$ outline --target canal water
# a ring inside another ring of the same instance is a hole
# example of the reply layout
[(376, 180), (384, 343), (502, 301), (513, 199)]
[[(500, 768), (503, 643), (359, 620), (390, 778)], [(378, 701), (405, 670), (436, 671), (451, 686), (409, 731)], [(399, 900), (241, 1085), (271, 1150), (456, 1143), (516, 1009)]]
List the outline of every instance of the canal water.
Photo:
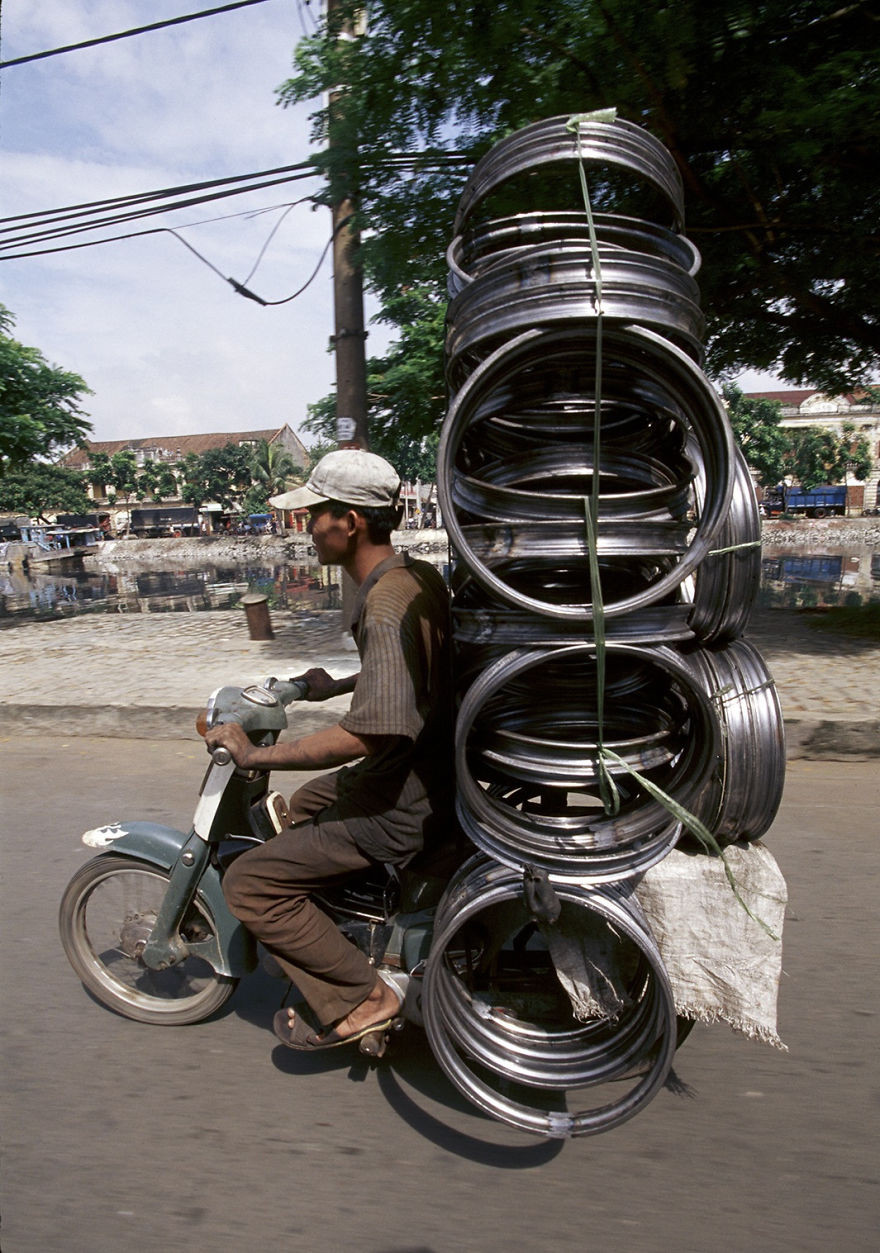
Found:
[[(306, 563), (220, 565), (111, 573), (87, 568), (58, 571), (0, 569), (0, 628), (88, 613), (152, 613), (234, 609), (246, 593), (265, 593), (270, 609), (315, 610), (341, 607), (340, 570)], [(777, 608), (807, 608), (826, 605), (858, 605), (880, 600), (880, 554), (867, 545), (832, 548), (822, 553), (802, 546), (775, 547), (766, 545), (762, 557), (762, 580), (758, 605)]]
[(315, 564), (280, 564), (189, 567), (178, 569), (114, 572), (85, 568), (46, 571), (39, 569), (0, 569), (0, 628), (88, 613), (133, 613), (188, 612), (234, 609), (246, 593), (265, 593), (270, 608), (310, 610), (339, 608), (341, 604), (340, 571)]

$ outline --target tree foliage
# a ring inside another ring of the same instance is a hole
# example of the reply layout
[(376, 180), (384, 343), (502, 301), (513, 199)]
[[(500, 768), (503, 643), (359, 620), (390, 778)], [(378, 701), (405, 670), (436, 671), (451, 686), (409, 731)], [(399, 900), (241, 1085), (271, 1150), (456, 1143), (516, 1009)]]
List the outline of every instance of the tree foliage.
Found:
[[(437, 152), (455, 150), (473, 162), (501, 136), (537, 119), (615, 106), (620, 116), (642, 125), (664, 142), (679, 167), (686, 191), (687, 231), (703, 252), (701, 285), (708, 322), (707, 370), (718, 378), (756, 367), (834, 394), (868, 380), (880, 354), (876, 295), (880, 282), (876, 156), (880, 134), (880, 78), (876, 15), (866, 0), (840, 5), (837, 0), (683, 0), (649, 6), (632, 0), (465, 0), (437, 5), (424, 0), (373, 0), (366, 34), (340, 42), (325, 28), (296, 47), (295, 76), (279, 90), (283, 104), (314, 98), (344, 82), (345, 96), (315, 113), (315, 141), (326, 144), (329, 106), (336, 109), (333, 147), (315, 159), (328, 176), (328, 201), (347, 191), (359, 199), (365, 272), (382, 305), (384, 318), (413, 338), (444, 298), (444, 257), (468, 164), (438, 165)], [(404, 377), (392, 373), (382, 392), (408, 436), (426, 434), (437, 420), (433, 404), (408, 409)], [(353, 0), (334, 10), (340, 23), (364, 6)], [(428, 397), (443, 390), (435, 352)], [(413, 154), (415, 171), (393, 158), (398, 153)], [(404, 387), (399, 404), (389, 388), (398, 381)], [(574, 178), (570, 207), (580, 207)], [(422, 306), (402, 299), (415, 291)]]
[(734, 435), (750, 467), (757, 472), (759, 480), (765, 485), (777, 485), (786, 472), (786, 458), (789, 448), (789, 432), (780, 425), (781, 405), (776, 401), (746, 397), (738, 387), (728, 383), (722, 390)]
[(112, 488), (112, 495), (120, 497), (127, 503), (134, 494), (140, 497), (138, 468), (135, 453), (125, 448), (109, 456), (99, 452), (90, 454), (90, 463), (89, 476), (92, 482), (100, 483), (105, 489)]
[(823, 484), (845, 483), (850, 476), (863, 481), (871, 471), (870, 447), (865, 437), (858, 434), (853, 422), (844, 422), (839, 433), (830, 428), (816, 426), (798, 427), (782, 427), (780, 402), (746, 397), (738, 388), (728, 384), (722, 389), (734, 434), (750, 467), (755, 470), (762, 485), (774, 487), (788, 478), (808, 490)]
[(785, 472), (807, 491), (820, 485), (846, 482), (848, 475), (864, 480), (870, 471), (871, 461), (867, 442), (863, 436), (856, 437), (854, 425), (846, 423), (840, 435), (831, 429), (814, 426), (793, 429), (788, 432), (790, 438), (785, 458)]
[(269, 508), (268, 499), (283, 492), (302, 477), (304, 470), (294, 459), (291, 453), (279, 444), (262, 439), (251, 451), (250, 462), (252, 481), (242, 503), (242, 510), (246, 513), (266, 512)]
[(163, 498), (176, 496), (178, 488), (176, 476), (171, 466), (167, 463), (151, 460), (147, 460), (137, 476), (136, 485), (136, 493), (139, 500), (150, 498), (157, 502)]
[(39, 462), (32, 462), (12, 467), (0, 477), (0, 511), (19, 514), (45, 521), (47, 512), (60, 512), (82, 514), (91, 511), (94, 504), (87, 494), (84, 474), (63, 467)]
[(20, 466), (36, 458), (48, 459), (83, 441), (92, 427), (78, 404), (80, 397), (91, 393), (83, 379), (78, 375), (49, 364), (38, 349), (23, 345), (8, 334), (13, 324), (13, 316), (0, 304), (0, 476), (12, 467)]
[[(431, 480), (436, 477), (437, 432), (445, 411), (446, 396), (443, 384), (443, 331), (445, 304), (423, 289), (393, 297), (388, 308), (398, 319), (400, 337), (382, 358), (370, 358), (367, 362), (367, 389), (370, 418), (370, 449), (389, 460), (405, 480)], [(306, 429), (321, 436), (329, 451), (335, 436), (336, 398), (334, 392), (309, 408), (309, 415), (304, 424)]]
[(250, 485), (252, 476), (250, 450), (245, 446), (230, 442), (219, 448), (209, 449), (201, 454), (190, 453), (176, 466), (181, 476), (181, 498), (198, 509), (208, 501), (217, 501), (226, 510), (233, 509)]

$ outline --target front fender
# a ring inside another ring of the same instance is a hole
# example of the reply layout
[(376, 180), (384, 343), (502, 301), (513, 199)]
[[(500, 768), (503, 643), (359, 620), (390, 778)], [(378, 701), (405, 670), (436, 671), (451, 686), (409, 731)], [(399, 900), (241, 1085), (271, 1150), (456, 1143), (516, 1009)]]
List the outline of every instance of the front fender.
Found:
[[(239, 978), (257, 966), (256, 941), (230, 911), (223, 894), (220, 875), (215, 865), (207, 865), (200, 878), (197, 895), (206, 908), (215, 925), (217, 942), (206, 956), (217, 973)], [(147, 862), (169, 873), (192, 835), (149, 821), (119, 822), (84, 833), (82, 840), (88, 845), (116, 855)]]

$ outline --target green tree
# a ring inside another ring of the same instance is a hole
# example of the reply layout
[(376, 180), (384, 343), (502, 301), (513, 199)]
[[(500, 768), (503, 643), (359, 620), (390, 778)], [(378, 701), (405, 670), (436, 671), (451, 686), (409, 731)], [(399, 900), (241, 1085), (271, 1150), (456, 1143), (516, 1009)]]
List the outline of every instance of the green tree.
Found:
[(49, 364), (38, 349), (21, 344), (7, 333), (14, 323), (13, 315), (0, 304), (0, 475), (37, 458), (48, 459), (84, 441), (92, 427), (79, 405), (80, 397), (91, 393), (81, 376)]
[(251, 450), (250, 463), (252, 482), (243, 502), (243, 510), (247, 513), (268, 512), (270, 497), (286, 491), (293, 483), (301, 479), (304, 471), (296, 462), (290, 452), (278, 444), (273, 444), (262, 438)]
[[(423, 289), (394, 297), (388, 308), (397, 319), (400, 336), (384, 356), (369, 358), (367, 364), (367, 389), (370, 420), (370, 448), (392, 463), (404, 479), (430, 481), (436, 477), (437, 433), (445, 412), (446, 396), (443, 380), (443, 355), (445, 304)], [(321, 436), (328, 450), (335, 446), (336, 397), (334, 392), (309, 407), (304, 429)]]
[(867, 478), (871, 465), (870, 451), (865, 437), (856, 437), (853, 423), (844, 423), (840, 435), (831, 429), (815, 426), (789, 430), (789, 446), (786, 456), (786, 471), (806, 490), (828, 483), (845, 483), (848, 473), (861, 480)]
[(199, 508), (209, 501), (215, 501), (228, 511), (238, 506), (243, 495), (251, 484), (251, 465), (249, 448), (230, 442), (220, 448), (209, 449), (203, 454), (190, 453), (176, 466), (182, 478), (181, 496), (184, 501)]
[(871, 472), (872, 462), (870, 446), (866, 437), (857, 434), (855, 424), (851, 422), (843, 422), (841, 430), (841, 452), (840, 463), (844, 476), (850, 474), (858, 480), (865, 481)]
[(138, 489), (138, 468), (135, 454), (129, 450), (120, 450), (109, 457), (110, 476), (106, 483), (113, 486), (117, 497), (121, 496), (127, 506)]
[(138, 494), (138, 469), (135, 453), (128, 449), (123, 449), (109, 456), (101, 452), (91, 452), (89, 456), (89, 469), (87, 473), (91, 482), (102, 487), (105, 494), (118, 504), (120, 500), (128, 507), (132, 496)]
[[(873, 163), (880, 139), (880, 87), (874, 15), (866, 0), (840, 5), (837, 0), (679, 0), (653, 6), (630, 0), (464, 0), (440, 6), (424, 0), (373, 0), (366, 34), (340, 42), (326, 27), (295, 50), (295, 76), (279, 89), (282, 104), (308, 100), (345, 82), (344, 111), (334, 132), (335, 146), (314, 158), (327, 177), (327, 202), (344, 189), (356, 195), (365, 242), (361, 253), (367, 281), (379, 298), (383, 318), (405, 332), (431, 318), (431, 301), (441, 306), (456, 203), (471, 165), (499, 137), (539, 118), (612, 107), (665, 142), (685, 182), (688, 232), (704, 254), (700, 282), (708, 321), (707, 370), (718, 378), (752, 368), (777, 370), (782, 376), (832, 393), (846, 391), (870, 376), (880, 353), (876, 295), (880, 281), (880, 251), (876, 228), (880, 199)], [(409, 435), (427, 434), (437, 417), (432, 405), (425, 405)], [(314, 140), (325, 147), (330, 104), (315, 113)], [(340, 23), (364, 6), (354, 0), (336, 5), (330, 20)], [(567, 179), (568, 205), (553, 200), (557, 208), (580, 208), (577, 179)], [(425, 396), (442, 394), (442, 374), (435, 364)], [(388, 386), (381, 391), (389, 408), (410, 413)], [(414, 291), (427, 305), (419, 312), (401, 298)], [(515, 204), (530, 208), (525, 187)], [(466, 160), (449, 161), (452, 149)]]
[(166, 463), (151, 460), (147, 460), (137, 476), (137, 498), (142, 501), (149, 497), (156, 501), (176, 496), (178, 492), (177, 479), (171, 466)]
[(46, 512), (80, 514), (90, 512), (95, 506), (87, 493), (84, 475), (65, 467), (37, 462), (31, 462), (10, 468), (0, 478), (0, 511), (20, 514), (46, 521)]
[(780, 426), (781, 406), (779, 402), (746, 397), (738, 387), (728, 383), (722, 390), (734, 435), (751, 469), (755, 470), (762, 484), (773, 487), (780, 482), (786, 472), (786, 458), (790, 445), (789, 431)]

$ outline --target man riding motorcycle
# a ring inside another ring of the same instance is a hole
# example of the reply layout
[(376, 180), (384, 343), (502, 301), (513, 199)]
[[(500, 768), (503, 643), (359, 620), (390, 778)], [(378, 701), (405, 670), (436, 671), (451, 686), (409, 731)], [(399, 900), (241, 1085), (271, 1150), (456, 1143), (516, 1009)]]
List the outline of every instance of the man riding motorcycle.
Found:
[(306, 486), (294, 493), (291, 508), (309, 507), (309, 530), (321, 564), (341, 565), (358, 587), (351, 627), (362, 665), (358, 675), (337, 681), (321, 669), (305, 674), (311, 701), (352, 691), (351, 709), (336, 725), (298, 739), (263, 747), (254, 745), (238, 723), (224, 723), (206, 732), (209, 747), (225, 746), (241, 769), (303, 770), (342, 767), (301, 787), (290, 800), (292, 827), (235, 860), (227, 872), (222, 886), (231, 911), (268, 949), (308, 1003), (314, 1022), (298, 1007), (275, 1014), (274, 1033), (289, 1047), (307, 1051), (335, 1047), (391, 1027), (401, 1010), (398, 990), (380, 978), (366, 956), (348, 941), (309, 895), (380, 862), (401, 865), (448, 833), (453, 822), (452, 709), (449, 673), (449, 602), (444, 580), (434, 566), (395, 553), (389, 537), (400, 521), (400, 478), (383, 458), (355, 448), (330, 452), (317, 464)]

